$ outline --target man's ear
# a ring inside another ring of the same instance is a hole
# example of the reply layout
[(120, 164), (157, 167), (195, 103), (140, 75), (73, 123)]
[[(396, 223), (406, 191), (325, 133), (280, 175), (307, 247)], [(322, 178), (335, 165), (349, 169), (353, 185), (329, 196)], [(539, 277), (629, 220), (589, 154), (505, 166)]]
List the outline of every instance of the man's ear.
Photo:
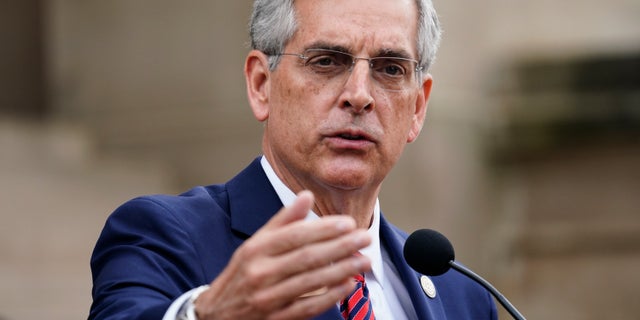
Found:
[(407, 138), (407, 142), (410, 143), (416, 140), (420, 133), (424, 123), (426, 116), (427, 107), (431, 92), (433, 80), (431, 75), (427, 74), (424, 78), (415, 104), (415, 108), (412, 121), (410, 130)]
[(260, 51), (256, 50), (253, 50), (248, 53), (245, 63), (244, 71), (246, 83), (248, 99), (250, 105), (256, 119), (261, 122), (267, 120), (269, 116), (269, 87), (270, 74), (268, 62), (268, 57)]

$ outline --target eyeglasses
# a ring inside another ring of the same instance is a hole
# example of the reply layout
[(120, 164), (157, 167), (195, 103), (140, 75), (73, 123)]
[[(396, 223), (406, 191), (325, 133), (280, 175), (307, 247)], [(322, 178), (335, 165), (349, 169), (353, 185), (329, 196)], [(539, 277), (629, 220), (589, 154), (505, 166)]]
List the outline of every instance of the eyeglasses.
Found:
[(368, 58), (356, 57), (348, 53), (326, 49), (307, 49), (302, 54), (286, 53), (277, 54), (277, 56), (294, 56), (301, 59), (305, 68), (320, 81), (334, 81), (341, 80), (346, 81), (347, 76), (352, 70), (358, 60), (365, 60), (368, 62), (374, 82), (382, 89), (390, 91), (402, 91), (410, 88), (416, 85), (418, 77), (421, 73), (423, 69), (416, 60), (399, 57), (384, 57), (386, 56)]

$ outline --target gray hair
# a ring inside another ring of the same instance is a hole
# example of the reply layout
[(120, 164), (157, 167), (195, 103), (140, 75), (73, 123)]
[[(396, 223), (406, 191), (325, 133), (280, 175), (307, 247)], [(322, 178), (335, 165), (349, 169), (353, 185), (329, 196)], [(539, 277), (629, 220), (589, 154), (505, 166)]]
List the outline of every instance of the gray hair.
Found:
[[(279, 60), (277, 55), (283, 51), (285, 46), (294, 34), (297, 28), (297, 23), (295, 15), (294, 0), (254, 0), (253, 11), (250, 22), (250, 39), (252, 48), (263, 52), (269, 56), (269, 64), (271, 69), (275, 68)], [(437, 14), (431, 0), (415, 0), (418, 8), (418, 24), (417, 47), (420, 64), (426, 72), (434, 61), (441, 37), (441, 28)]]

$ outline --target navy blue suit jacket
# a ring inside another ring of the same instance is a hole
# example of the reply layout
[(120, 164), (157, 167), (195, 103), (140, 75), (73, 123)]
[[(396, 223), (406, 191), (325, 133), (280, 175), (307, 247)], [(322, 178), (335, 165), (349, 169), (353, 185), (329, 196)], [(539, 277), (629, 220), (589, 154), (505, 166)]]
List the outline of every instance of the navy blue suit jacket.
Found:
[[(125, 203), (109, 217), (95, 247), (91, 260), (93, 280), (93, 300), (89, 319), (161, 319), (173, 300), (192, 288), (209, 283), (219, 275), (236, 249), (262, 226), (283, 206), (267, 178), (257, 158), (253, 163), (226, 184), (198, 187), (178, 196), (159, 195), (136, 198)], [(497, 319), (495, 306), (488, 292), (478, 285), (454, 271), (450, 271), (441, 276), (431, 278), (437, 290), (437, 298), (431, 299), (423, 292), (419, 280), (421, 275), (411, 269), (403, 259), (402, 250), (407, 234), (389, 223), (381, 216), (380, 237), (412, 299), (412, 303), (420, 319)], [(328, 310), (315, 319), (337, 320), (342, 319), (337, 307)]]

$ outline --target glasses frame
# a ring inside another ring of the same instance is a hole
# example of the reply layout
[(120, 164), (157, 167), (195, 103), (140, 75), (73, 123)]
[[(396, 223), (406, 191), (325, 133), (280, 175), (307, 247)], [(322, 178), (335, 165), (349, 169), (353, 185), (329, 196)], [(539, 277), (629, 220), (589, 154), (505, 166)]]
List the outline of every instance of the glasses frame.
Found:
[[(308, 56), (309, 52), (325, 52), (339, 54), (350, 57), (351, 59), (351, 63), (347, 70), (350, 74), (354, 67), (359, 60), (367, 61), (370, 69), (374, 68), (373, 61), (381, 59), (394, 59), (411, 62), (415, 64), (415, 68), (412, 69), (415, 73), (416, 82), (419, 83), (420, 76), (424, 70), (424, 66), (422, 66), (418, 60), (403, 57), (391, 56), (363, 57), (358, 57), (346, 52), (336, 50), (319, 48), (306, 49), (303, 53), (277, 53), (272, 56), (291, 56), (299, 58), (304, 62), (304, 66), (307, 67), (309, 59), (314, 57)], [(395, 89), (390, 89), (380, 85), (383, 90), (394, 92), (399, 92), (409, 88)]]

